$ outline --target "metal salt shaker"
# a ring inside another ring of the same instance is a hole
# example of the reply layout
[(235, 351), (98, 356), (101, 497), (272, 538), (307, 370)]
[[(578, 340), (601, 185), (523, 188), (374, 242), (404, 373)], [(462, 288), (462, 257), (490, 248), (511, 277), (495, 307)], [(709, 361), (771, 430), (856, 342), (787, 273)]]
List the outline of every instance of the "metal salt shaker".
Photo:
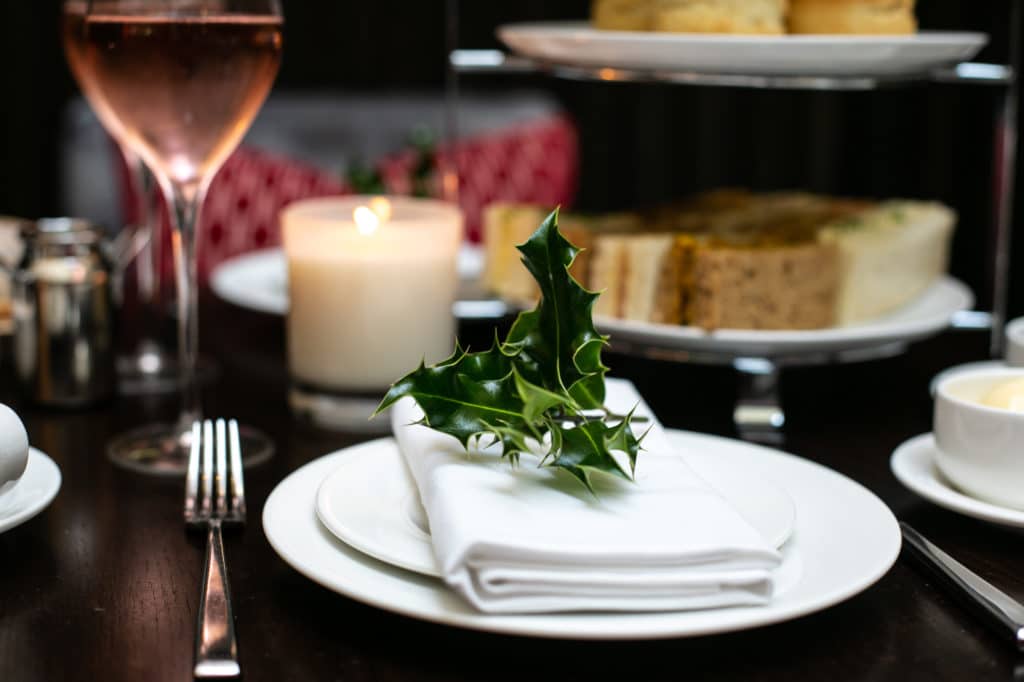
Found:
[(113, 296), (113, 267), (104, 249), (104, 235), (98, 227), (84, 220), (57, 218), (26, 224), (22, 231), (25, 247), (21, 261), (11, 274), (14, 333), (13, 344), (15, 373), (26, 395), (37, 403), (65, 407), (81, 407), (101, 401), (111, 396), (115, 388), (115, 312)]

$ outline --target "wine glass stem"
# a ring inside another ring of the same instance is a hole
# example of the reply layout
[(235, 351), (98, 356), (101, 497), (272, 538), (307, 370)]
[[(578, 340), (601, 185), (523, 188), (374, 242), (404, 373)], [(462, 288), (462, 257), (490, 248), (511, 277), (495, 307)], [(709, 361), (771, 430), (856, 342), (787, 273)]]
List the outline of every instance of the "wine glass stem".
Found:
[(182, 395), (181, 425), (189, 425), (201, 416), (200, 398), (196, 374), (198, 351), (198, 292), (196, 246), (196, 228), (204, 191), (197, 187), (179, 187), (174, 187), (171, 198), (173, 225), (173, 250), (177, 290), (177, 299), (180, 376)]
[[(153, 177), (139, 156), (127, 145), (121, 144), (120, 148), (128, 169), (133, 192), (136, 194), (135, 219), (132, 250), (140, 297), (148, 305), (156, 305), (156, 280), (159, 274), (155, 264), (154, 242), (158, 231), (154, 223), (153, 196)], [(145, 245), (135, 249), (134, 243), (143, 238)], [(118, 265), (126, 268), (129, 264), (125, 262)]]

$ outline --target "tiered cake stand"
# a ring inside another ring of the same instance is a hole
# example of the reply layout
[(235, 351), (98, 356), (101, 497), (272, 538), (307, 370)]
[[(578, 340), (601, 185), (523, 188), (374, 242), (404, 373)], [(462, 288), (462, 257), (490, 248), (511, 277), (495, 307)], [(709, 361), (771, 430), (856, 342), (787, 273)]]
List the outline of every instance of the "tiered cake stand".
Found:
[(826, 342), (815, 342), (815, 332), (781, 335), (767, 331), (759, 344), (756, 331), (745, 335), (749, 343), (737, 343), (726, 334), (709, 334), (686, 329), (670, 334), (654, 325), (634, 325), (626, 330), (621, 323), (609, 321), (597, 324), (613, 334), (613, 348), (618, 351), (671, 361), (731, 365), (739, 373), (741, 389), (733, 415), (741, 438), (775, 444), (782, 442), (785, 413), (778, 398), (781, 372), (785, 367), (866, 361), (905, 353), (910, 343), (949, 328), (989, 331), (992, 356), (1002, 355), (1003, 331), (1007, 317), (1012, 210), (1016, 160), (1019, 42), (1022, 19), (1021, 2), (1011, 2), (1009, 64), (962, 62), (924, 70), (863, 75), (844, 69), (811, 73), (768, 73), (760, 66), (749, 73), (736, 72), (733, 64), (728, 69), (648, 68), (618, 65), (613, 57), (603, 64), (591, 53), (578, 60), (565, 52), (567, 40), (550, 52), (559, 54), (554, 60), (543, 50), (507, 34), (522, 27), (504, 27), (498, 31), (506, 43), (516, 44), (520, 52), (458, 49), (458, 0), (448, 0), (449, 63), (448, 92), (448, 131), (453, 137), (457, 129), (459, 82), (465, 76), (545, 75), (552, 78), (613, 84), (626, 82), (654, 84), (758, 89), (866, 92), (923, 84), (955, 84), (994, 88), (998, 91), (993, 157), (995, 166), (993, 186), (994, 225), (991, 231), (991, 310), (973, 311), (973, 297), (968, 289), (958, 303), (954, 298), (945, 301), (946, 307), (931, 311), (940, 317), (921, 324), (905, 324), (865, 340), (862, 329), (850, 328), (850, 333), (836, 337), (836, 330), (826, 330)]

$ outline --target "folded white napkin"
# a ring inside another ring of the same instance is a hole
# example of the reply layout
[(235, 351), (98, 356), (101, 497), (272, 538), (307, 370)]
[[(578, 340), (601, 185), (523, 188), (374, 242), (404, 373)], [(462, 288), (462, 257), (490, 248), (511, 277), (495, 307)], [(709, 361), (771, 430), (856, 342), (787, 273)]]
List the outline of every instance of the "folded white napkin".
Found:
[[(524, 456), (516, 471), (494, 454), (468, 454), (454, 438), (412, 423), (423, 414), (410, 398), (393, 407), (392, 423), (396, 439), (413, 475), (429, 519), (434, 549), (445, 581), (481, 611), (497, 613), (575, 611), (639, 611), (676, 610), (764, 604), (772, 597), (772, 573), (782, 557), (722, 498), (686, 465), (682, 456), (672, 449), (660, 424), (654, 423), (639, 457), (635, 483), (608, 478), (596, 499), (568, 475), (536, 468), (536, 460)], [(637, 414), (654, 418), (630, 382), (609, 379), (607, 407), (622, 414), (638, 404)], [(636, 424), (638, 432), (647, 429), (648, 423)]]

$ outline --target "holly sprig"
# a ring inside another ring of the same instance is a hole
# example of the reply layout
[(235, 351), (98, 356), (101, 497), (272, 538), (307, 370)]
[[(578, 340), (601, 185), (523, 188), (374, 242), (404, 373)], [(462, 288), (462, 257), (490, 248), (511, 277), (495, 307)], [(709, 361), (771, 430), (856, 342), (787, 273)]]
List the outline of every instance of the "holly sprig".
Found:
[[(377, 414), (404, 397), (413, 397), (424, 413), (421, 424), (454, 437), (466, 448), (483, 437), (502, 444), (502, 457), (516, 464), (523, 453), (539, 453), (541, 466), (566, 471), (593, 493), (592, 476), (596, 471), (632, 481), (643, 437), (635, 437), (631, 425), (633, 414), (613, 415), (604, 407), (606, 367), (600, 357), (608, 339), (597, 332), (592, 320), (592, 309), (599, 294), (585, 290), (568, 272), (580, 250), (560, 234), (556, 209), (524, 244), (518, 246), (523, 263), (538, 283), (542, 295), (535, 309), (519, 314), (504, 342), (496, 338), (488, 350), (474, 353), (457, 346), (451, 357), (433, 366), (422, 365), (393, 384), (378, 407)], [(612, 453), (623, 452), (628, 462), (628, 471)]]

